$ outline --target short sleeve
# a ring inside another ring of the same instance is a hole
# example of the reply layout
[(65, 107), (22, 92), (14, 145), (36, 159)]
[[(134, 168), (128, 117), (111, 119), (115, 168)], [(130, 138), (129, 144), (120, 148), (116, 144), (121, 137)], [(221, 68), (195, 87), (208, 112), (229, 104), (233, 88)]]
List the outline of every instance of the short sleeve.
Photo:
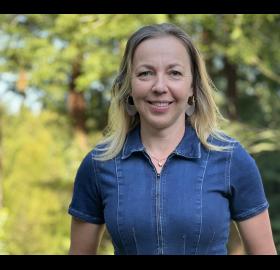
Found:
[(103, 224), (104, 222), (103, 206), (101, 196), (96, 177), (94, 169), (94, 161), (91, 153), (89, 153), (84, 159), (80, 165), (77, 172), (74, 183), (73, 193), (72, 200), (69, 206), (68, 213), (73, 216), (77, 218), (90, 223), (99, 224)]
[(240, 221), (245, 220), (254, 216), (262, 212), (269, 207), (265, 194), (261, 176), (258, 168), (254, 159), (250, 155), (242, 146), (239, 142), (236, 142), (233, 149), (230, 161), (229, 187), (230, 189), (230, 206), (231, 216), (233, 220)]

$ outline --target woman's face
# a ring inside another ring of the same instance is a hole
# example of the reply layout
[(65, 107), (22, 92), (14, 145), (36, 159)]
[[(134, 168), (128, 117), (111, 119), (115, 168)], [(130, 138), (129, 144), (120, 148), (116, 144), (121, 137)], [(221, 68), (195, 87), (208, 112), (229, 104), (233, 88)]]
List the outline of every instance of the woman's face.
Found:
[(166, 36), (146, 40), (139, 44), (135, 51), (132, 64), (132, 78), (131, 82), (132, 90), (131, 97), (132, 95), (137, 111), (139, 112), (141, 124), (147, 125), (158, 129), (167, 128), (176, 125), (185, 125), (185, 113), (187, 106), (187, 101), (189, 97), (193, 95), (190, 58), (182, 42), (178, 39), (172, 36)]

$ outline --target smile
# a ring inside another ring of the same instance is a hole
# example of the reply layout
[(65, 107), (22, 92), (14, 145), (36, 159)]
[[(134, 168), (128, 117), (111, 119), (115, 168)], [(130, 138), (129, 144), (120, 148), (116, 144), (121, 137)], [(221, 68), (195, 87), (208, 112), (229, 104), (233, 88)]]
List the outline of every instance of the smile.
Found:
[(167, 101), (163, 100), (165, 101), (147, 101), (147, 102), (149, 105), (149, 110), (154, 114), (164, 114), (168, 112), (170, 108), (170, 105), (174, 102), (172, 101)]
[(170, 101), (148, 101), (148, 103), (154, 106), (162, 108), (167, 107), (174, 102)]

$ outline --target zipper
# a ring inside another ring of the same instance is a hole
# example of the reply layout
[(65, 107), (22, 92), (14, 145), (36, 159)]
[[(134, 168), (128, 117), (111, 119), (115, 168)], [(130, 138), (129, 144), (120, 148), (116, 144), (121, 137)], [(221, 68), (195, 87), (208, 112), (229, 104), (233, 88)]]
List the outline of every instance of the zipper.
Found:
[(158, 173), (156, 173), (156, 221), (157, 227), (158, 245), (158, 254), (163, 254), (163, 249), (162, 232), (161, 214), (160, 206), (161, 208), (161, 202), (160, 204), (161, 197), (161, 193), (160, 186), (161, 188), (160, 176), (162, 176)]
[(173, 153), (171, 153), (171, 154), (167, 159), (161, 170), (161, 173), (158, 173), (148, 154), (144, 151), (144, 154), (148, 159), (151, 165), (155, 172), (156, 176), (156, 224), (158, 240), (158, 254), (163, 255), (163, 237), (162, 220), (160, 207), (161, 207), (161, 184), (160, 177), (161, 179), (161, 174), (168, 161), (173, 155)]

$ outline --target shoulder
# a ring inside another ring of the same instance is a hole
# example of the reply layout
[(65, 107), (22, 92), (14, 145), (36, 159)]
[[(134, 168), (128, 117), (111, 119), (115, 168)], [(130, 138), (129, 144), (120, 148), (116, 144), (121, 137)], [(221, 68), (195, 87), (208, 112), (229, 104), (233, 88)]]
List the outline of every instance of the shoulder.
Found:
[(87, 173), (91, 174), (90, 171), (92, 170), (93, 164), (93, 150), (90, 151), (83, 157), (78, 170), (79, 173), (84, 173), (88, 172)]
[(235, 179), (242, 178), (244, 182), (245, 177), (249, 182), (249, 179), (254, 178), (260, 178), (259, 169), (256, 162), (254, 158), (240, 141), (225, 134), (226, 141), (222, 141), (214, 137), (212, 143), (216, 144), (220, 146), (227, 146), (230, 148), (223, 153), (226, 153), (227, 167), (229, 171), (230, 178), (237, 178)]
[(101, 144), (98, 144), (94, 147), (87, 153), (86, 157), (89, 157), (94, 160), (95, 159), (100, 155), (105, 152), (108, 148), (108, 144), (104, 143), (99, 143)]
[[(114, 163), (115, 157), (109, 158), (104, 158), (103, 154), (109, 149), (108, 144), (104, 143), (96, 145), (93, 149), (92, 147), (91, 151), (86, 155), (86, 158), (90, 159), (94, 167), (101, 165), (102, 167), (107, 165), (108, 164), (112, 164), (113, 161)], [(121, 154), (119, 153), (117, 156), (118, 156)]]
[(102, 148), (98, 146), (95, 147), (90, 150), (90, 151), (85, 154), (82, 160), (80, 165), (80, 169), (88, 169), (92, 168), (92, 167), (96, 161), (95, 160), (98, 155), (99, 155)]
[(256, 163), (255, 159), (251, 155), (240, 142), (236, 142), (234, 145), (231, 157), (232, 168), (233, 167), (238, 170), (244, 170), (248, 172), (251, 170), (255, 170), (256, 168)]
[(209, 136), (207, 140), (208, 142), (209, 143), (215, 146), (222, 147), (227, 147), (232, 151), (233, 151), (236, 145), (241, 143), (238, 140), (230, 136), (224, 132), (222, 131), (216, 131), (216, 132), (210, 135)]
[(240, 141), (230, 136), (225, 133), (220, 131), (220, 132), (215, 135), (210, 135), (207, 141), (213, 145), (221, 147), (227, 147), (227, 149), (223, 152), (227, 153), (227, 155), (229, 158), (231, 163), (242, 165), (250, 163), (255, 162), (253, 158), (246, 149)]

